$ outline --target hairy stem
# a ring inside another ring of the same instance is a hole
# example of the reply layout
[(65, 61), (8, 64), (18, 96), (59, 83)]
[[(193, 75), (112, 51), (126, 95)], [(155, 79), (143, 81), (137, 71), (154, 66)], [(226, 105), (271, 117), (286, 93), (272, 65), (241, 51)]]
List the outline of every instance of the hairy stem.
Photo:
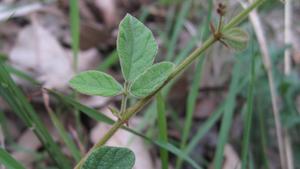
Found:
[(127, 107), (128, 93), (128, 86), (129, 86), (127, 82), (125, 82), (124, 87), (124, 93), (122, 97), (121, 106), (120, 114), (118, 115), (122, 116), (125, 112)]
[[(148, 103), (149, 103), (154, 96), (164, 87), (172, 80), (179, 76), (183, 71), (184, 70), (203, 53), (216, 42), (219, 40), (214, 37), (215, 36), (210, 36), (203, 44), (200, 48), (198, 48), (191, 53), (186, 59), (177, 66), (168, 78), (158, 89), (153, 92), (148, 96), (138, 101), (132, 106), (126, 109), (126, 111), (122, 114), (122, 118), (117, 121), (97, 144), (94, 145), (85, 156), (80, 161), (76, 166), (75, 169), (80, 169), (82, 165), (87, 158), (92, 152), (95, 149), (105, 144), (114, 134), (118, 129), (122, 127), (124, 123), (125, 123)], [(252, 10), (262, 4), (266, 0), (257, 0), (249, 7), (243, 11), (229, 22), (226, 26), (225, 24), (223, 31), (234, 27), (244, 20)]]

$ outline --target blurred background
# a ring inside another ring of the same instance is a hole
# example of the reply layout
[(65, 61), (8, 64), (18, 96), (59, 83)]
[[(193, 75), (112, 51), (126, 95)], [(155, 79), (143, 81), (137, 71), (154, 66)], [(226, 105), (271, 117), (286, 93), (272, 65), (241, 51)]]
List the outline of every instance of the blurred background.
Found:
[[(41, 143), (34, 133), (34, 129), (22, 114), (23, 109), (16, 110), (19, 104), (29, 105), (34, 109), (29, 111), (37, 116), (71, 164), (75, 165), (79, 157), (101, 138), (110, 127), (98, 116), (100, 112), (111, 118), (116, 119), (109, 111), (108, 106), (119, 106), (121, 97), (112, 98), (74, 94), (67, 82), (78, 72), (91, 69), (107, 72), (116, 78), (119, 82), (123, 81), (116, 51), (116, 41), (119, 21), (128, 13), (136, 17), (146, 25), (153, 33), (159, 46), (158, 56), (155, 61), (168, 60), (177, 64), (187, 57), (195, 48), (200, 46), (211, 33), (209, 26), (210, 22), (216, 26), (219, 18), (216, 11), (218, 3), (224, 3), (226, 7), (225, 23), (241, 12), (250, 2), (235, 0), (91, 0), (70, 1), (66, 0), (0, 0), (0, 62), (10, 74), (26, 99), (19, 101), (19, 95), (12, 93), (8, 95), (5, 88), (0, 89), (0, 142), (2, 147), (27, 168), (40, 169), (58, 168), (47, 152), (47, 145)], [(195, 168), (195, 164), (204, 168), (214, 169), (221, 157), (221, 169), (230, 169), (241, 168), (243, 153), (247, 154), (247, 166), (254, 169), (265, 168), (277, 169), (282, 168), (279, 147), (284, 149), (287, 169), (300, 168), (300, 96), (299, 64), (300, 60), (300, 0), (294, 0), (290, 6), (278, 0), (268, 0), (253, 13), (240, 25), (249, 35), (248, 48), (242, 51), (235, 51), (219, 43), (215, 44), (179, 77), (162, 90), (163, 100), (157, 101), (156, 99), (129, 121), (129, 127), (147, 137), (147, 140), (121, 129), (109, 140), (108, 145), (127, 147), (133, 150), (136, 156), (135, 169), (159, 169), (165, 161), (169, 169), (182, 168), (186, 169)], [(168, 143), (173, 145), (180, 152), (163, 154), (159, 151), (163, 146), (152, 143), (160, 139), (161, 134), (167, 136)], [(167, 120), (167, 131), (157, 125), (162, 118), (160, 112), (164, 114)], [(188, 155), (191, 160), (182, 161), (178, 154)], [(80, 103), (90, 108), (84, 111), (78, 107)], [(49, 95), (42, 88), (52, 89)], [(4, 84), (4, 77), (1, 73), (0, 82)], [(157, 102), (164, 102), (164, 107), (158, 106)], [(137, 100), (131, 99), (132, 104)], [(10, 103), (9, 98), (15, 101)]]

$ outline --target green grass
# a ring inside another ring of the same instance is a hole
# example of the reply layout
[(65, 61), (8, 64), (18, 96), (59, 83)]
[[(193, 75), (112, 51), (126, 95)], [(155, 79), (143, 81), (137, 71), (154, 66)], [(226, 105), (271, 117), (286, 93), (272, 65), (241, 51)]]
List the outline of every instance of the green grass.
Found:
[(109, 54), (105, 59), (106, 60), (102, 61), (100, 65), (99, 65), (97, 69), (100, 71), (106, 72), (104, 71), (106, 71), (114, 65), (114, 64), (118, 63), (118, 55), (116, 50), (115, 50)]
[(201, 139), (202, 139), (216, 123), (221, 117), (224, 112), (224, 105), (221, 105), (216, 111), (212, 113), (212, 114), (199, 128), (192, 138), (190, 142), (188, 142), (188, 143), (184, 151), (186, 152), (184, 153), (190, 154), (195, 147), (196, 149), (196, 147)]
[(13, 138), (10, 132), (9, 133), (9, 128), (5, 114), (3, 110), (2, 111), (0, 107), (0, 128), (7, 144), (9, 144), (13, 142)]
[(234, 110), (236, 103), (235, 98), (236, 100), (237, 91), (239, 84), (240, 86), (240, 81), (241, 73), (240, 75), (241, 63), (240, 65), (238, 59), (236, 59), (237, 63), (234, 65), (232, 78), (228, 94), (228, 97), (227, 97), (223, 115), (222, 122), (220, 129), (220, 132), (218, 137), (217, 148), (216, 153), (214, 159), (214, 168), (217, 169), (221, 169), (223, 160), (224, 148), (227, 143), (229, 135), (229, 131), (232, 123), (232, 121)]
[(77, 163), (81, 158), (81, 154), (78, 147), (76, 145), (63, 125), (55, 113), (51, 110), (48, 111), (50, 112), (48, 112), (52, 122), (57, 130), (60, 136), (68, 149), (69, 151), (70, 149), (71, 154)]
[(50, 156), (56, 163), (60, 168), (70, 168), (70, 162), (63, 154), (61, 150), (57, 145), (52, 138), (50, 134), (35, 111), (22, 92), (17, 86), (11, 78), (6, 69), (4, 64), (0, 62), (0, 94), (2, 98), (6, 101), (12, 110), (24, 123), (27, 127), (32, 129), (38, 137), (45, 147), (45, 149), (49, 152)]
[[(161, 93), (158, 93), (156, 97), (157, 107), (158, 120), (159, 138), (160, 141), (168, 143), (168, 135), (166, 113), (165, 105), (165, 101)], [(161, 148), (160, 151), (161, 161), (162, 165), (162, 169), (167, 169), (169, 168), (168, 151), (164, 150), (166, 149)]]
[(11, 169), (25, 169), (25, 167), (12, 157), (7, 151), (0, 147), (0, 160), (1, 164), (3, 164), (6, 168)]
[(187, 0), (185, 1), (184, 1), (179, 12), (178, 16), (176, 17), (175, 18), (176, 24), (175, 22), (174, 28), (172, 32), (171, 38), (169, 43), (168, 44), (167, 49), (166, 60), (169, 61), (173, 59), (175, 51), (176, 45), (176, 41), (177, 43), (180, 34), (182, 30), (184, 25), (185, 19), (186, 18), (188, 14), (192, 4), (192, 0)]
[[(268, 149), (267, 134), (266, 123), (266, 118), (265, 111), (262, 111), (262, 109), (259, 105), (257, 113), (258, 114), (259, 132), (259, 136), (260, 138), (259, 143), (260, 151), (261, 149), (259, 156), (263, 157), (262, 158), (263, 163), (262, 166), (266, 167), (264, 168), (269, 168), (270, 164), (269, 162), (267, 153)], [(258, 100), (256, 101), (259, 101), (259, 97)]]
[[(73, 56), (73, 70), (76, 74), (78, 72), (79, 58), (78, 60), (79, 55), (80, 45), (80, 16), (79, 7), (78, 5), (79, 1), (75, 0), (69, 0), (70, 6), (70, 14), (69, 12), (70, 22), (71, 40), (71, 44)], [(81, 142), (83, 141), (83, 135), (84, 135), (83, 131), (83, 127), (81, 123), (80, 114), (80, 112), (76, 109), (74, 109), (75, 118), (76, 126), (77, 131)], [(73, 91), (75, 98), (78, 98), (78, 94), (77, 91)]]
[[(244, 132), (242, 144), (242, 169), (246, 169), (247, 167), (247, 165), (249, 154), (250, 136), (252, 127), (253, 111), (253, 93), (255, 82), (255, 57), (254, 52), (252, 57), (251, 55), (251, 63), (250, 80), (248, 89), (247, 100), (247, 113), (244, 118)], [(253, 47), (253, 41), (252, 39), (251, 43), (252, 49)]]
[(79, 12), (78, 1), (76, 0), (70, 0), (70, 17), (71, 39), (71, 43), (74, 60), (73, 63), (74, 70), (77, 71), (78, 67), (78, 55), (79, 49), (80, 25), (80, 19)]
[[(198, 62), (195, 69), (192, 83), (190, 91), (189, 91), (186, 105), (187, 105), (185, 118), (184, 125), (182, 132), (182, 134), (180, 146), (181, 150), (185, 149), (186, 143), (189, 137), (192, 125), (194, 110), (195, 112), (195, 107), (197, 100), (197, 99), (199, 92), (198, 92), (200, 87), (203, 69), (206, 59), (206, 57), (202, 55), (198, 61)], [(213, 8), (212, 2), (211, 0), (209, 1), (209, 5), (208, 14), (206, 20), (203, 27), (201, 28), (203, 29), (202, 34), (202, 41), (204, 41), (208, 38), (209, 34), (209, 23), (211, 19), (212, 10)], [(176, 163), (176, 167), (177, 169), (181, 168), (182, 163), (181, 159), (178, 159)]]

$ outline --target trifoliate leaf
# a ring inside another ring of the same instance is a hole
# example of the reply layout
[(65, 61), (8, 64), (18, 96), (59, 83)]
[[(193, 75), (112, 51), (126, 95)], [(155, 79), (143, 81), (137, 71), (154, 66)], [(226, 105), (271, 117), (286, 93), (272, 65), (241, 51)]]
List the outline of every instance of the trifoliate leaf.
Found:
[(162, 63), (155, 64), (146, 70), (144, 73), (137, 77), (137, 78), (133, 83), (130, 89), (131, 94), (137, 97), (144, 97), (148, 95), (152, 92), (156, 90), (157, 88), (161, 86), (171, 73), (174, 68), (174, 64), (169, 62), (160, 62)]
[(231, 29), (224, 31), (222, 40), (230, 47), (238, 51), (240, 51), (244, 50), (247, 46), (249, 38), (247, 32), (239, 28), (231, 28)]
[(117, 42), (117, 49), (120, 61), (122, 72), (124, 77), (126, 81), (131, 82), (140, 74), (145, 70), (152, 65), (156, 54), (158, 49), (157, 44), (151, 31), (142, 23), (134, 17), (128, 14), (127, 14), (121, 22), (119, 26), (119, 30)]
[(105, 73), (98, 71), (87, 71), (78, 74), (70, 80), (70, 86), (79, 92), (85, 94), (90, 95), (109, 96), (113, 96), (117, 95), (121, 93), (123, 89), (121, 85), (111, 76)]
[(112, 147), (104, 146), (94, 150), (89, 156), (85, 162), (82, 167), (82, 169), (132, 169), (134, 165), (135, 161), (135, 157), (133, 152), (130, 149), (117, 147)]

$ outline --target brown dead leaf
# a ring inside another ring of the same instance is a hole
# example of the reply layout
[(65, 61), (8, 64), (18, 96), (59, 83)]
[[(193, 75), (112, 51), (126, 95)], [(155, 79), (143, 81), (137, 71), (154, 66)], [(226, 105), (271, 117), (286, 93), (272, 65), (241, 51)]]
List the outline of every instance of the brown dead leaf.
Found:
[[(39, 140), (35, 135), (32, 130), (28, 129), (27, 129), (18, 140), (18, 144), (22, 147), (26, 148), (26, 150), (35, 151), (40, 147), (42, 146), (42, 145)], [(27, 168), (32, 168), (31, 164), (34, 162), (35, 158), (34, 156), (28, 154), (28, 152), (24, 151), (16, 151), (12, 153), (12, 155), (15, 159), (21, 163)]]
[(84, 20), (95, 21), (96, 19), (92, 13), (92, 12), (88, 6), (87, 1), (78, 1), (79, 5), (80, 14)]
[[(98, 51), (94, 48), (90, 48), (90, 49), (84, 51), (80, 51), (78, 54), (78, 71), (84, 71), (92, 69), (96, 69), (100, 62), (100, 56)], [(71, 60), (73, 60), (73, 55), (72, 51), (70, 50), (66, 50), (66, 52), (69, 58), (72, 58)]]
[(87, 97), (84, 97), (80, 98), (80, 102), (87, 106), (92, 107), (101, 107), (106, 105), (111, 99), (112, 98), (107, 97), (97, 96), (91, 96)]
[(65, 52), (61, 46), (58, 42), (46, 29), (39, 25), (40, 24), (35, 23), (24, 28), (18, 35), (17, 41), (15, 45), (10, 53), (10, 60), (12, 65), (20, 70), (25, 72), (38, 80), (43, 83), (45, 87), (49, 88), (53, 88), (60, 89), (64, 88), (73, 74), (70, 58), (68, 58)]
[(102, 25), (98, 24), (94, 22), (83, 22), (82, 24), (81, 22), (80, 38), (81, 40), (80, 47), (82, 50), (86, 50), (94, 47), (107, 45), (111, 43), (115, 43), (116, 42), (112, 41), (111, 34), (109, 30)]
[[(132, 169), (154, 169), (154, 165), (151, 158), (150, 154), (147, 148), (142, 139), (137, 137), (130, 133), (122, 129), (119, 129), (109, 141), (108, 141), (106, 145), (120, 147), (127, 147), (131, 149), (134, 153), (136, 158), (134, 168)], [(91, 140), (94, 144), (101, 139), (104, 135), (110, 128), (111, 126), (106, 124), (100, 123), (94, 127), (91, 132), (90, 137)], [(103, 112), (107, 115), (113, 118), (115, 118), (116, 117), (112, 116), (108, 109), (106, 109), (101, 112)]]
[[(241, 167), (241, 162), (238, 155), (234, 149), (230, 144), (226, 144), (224, 148), (224, 160), (222, 169), (240, 169)], [(212, 163), (209, 167), (209, 169), (214, 169), (213, 165)]]
[(225, 160), (223, 165), (223, 169), (240, 169), (241, 167), (241, 162), (238, 155), (234, 149), (231, 145), (227, 144), (226, 146), (225, 144), (224, 152)]
[(195, 117), (203, 119), (204, 118), (206, 118), (210, 116), (213, 111), (214, 111), (217, 104), (217, 102), (216, 98), (214, 98), (206, 97), (205, 99), (198, 101), (195, 109), (196, 109), (195, 113)]
[(3, 99), (3, 98), (0, 97), (0, 106), (2, 110), (5, 110), (9, 108), (9, 106), (7, 104)]
[(98, 7), (100, 9), (103, 15), (105, 24), (110, 27), (115, 25), (118, 19), (117, 16), (118, 16), (117, 13), (115, 0), (95, 0), (94, 2), (97, 8)]
[[(60, 44), (54, 36), (46, 29), (37, 23), (35, 23), (24, 28), (19, 32), (16, 43), (10, 53), (10, 61), (13, 66), (20, 70), (24, 71), (29, 75), (43, 83), (45, 88), (65, 89), (68, 85), (68, 81), (74, 74), (72, 66), (73, 58), (71, 50), (65, 50)], [(79, 52), (79, 71), (95, 68), (100, 60), (98, 51), (94, 48), (90, 48), (89, 50), (83, 52)], [(18, 83), (24, 84), (24, 81), (17, 79)]]

